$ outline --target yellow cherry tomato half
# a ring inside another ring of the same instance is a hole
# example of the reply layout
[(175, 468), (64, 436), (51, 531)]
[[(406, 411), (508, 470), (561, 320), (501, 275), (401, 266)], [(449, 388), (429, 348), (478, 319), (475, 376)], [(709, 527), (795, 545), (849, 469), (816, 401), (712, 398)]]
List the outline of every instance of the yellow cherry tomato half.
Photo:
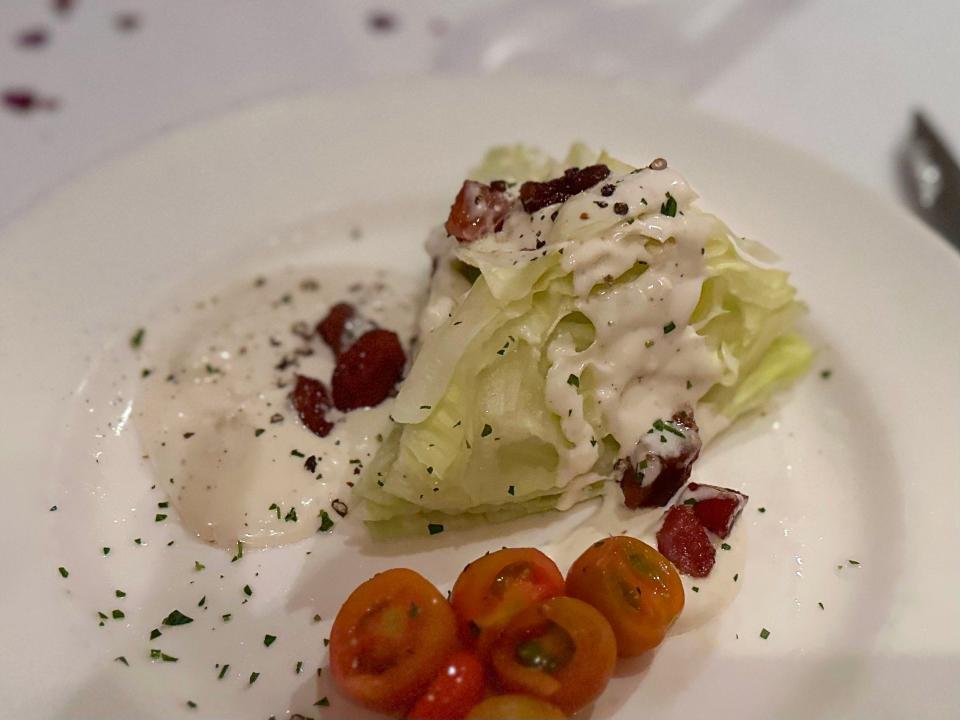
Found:
[(399, 715), (405, 713), (427, 689), (458, 645), (455, 615), (448, 602), (432, 584), (416, 572), (408, 569), (392, 569), (376, 575), (356, 588), (339, 611), (332, 628), (329, 649), (332, 677), (342, 692), (356, 702), (372, 710)]
[(493, 645), (491, 652), (491, 663), (501, 685), (511, 692), (529, 694), (554, 704), (567, 714), (572, 714), (598, 697), (607, 685), (617, 658), (616, 640), (609, 623), (595, 608), (577, 599), (561, 596), (542, 601), (514, 617)]
[(488, 698), (474, 707), (466, 717), (466, 720), (564, 720), (567, 716), (554, 705), (534, 697), (517, 694), (507, 694)]
[(566, 594), (583, 601), (597, 609), (609, 622), (616, 637), (619, 656), (624, 657), (636, 656), (661, 644), (667, 630), (684, 608), (684, 591), (680, 576), (670, 561), (651, 546), (635, 538), (621, 535), (594, 543), (571, 566), (566, 579)]

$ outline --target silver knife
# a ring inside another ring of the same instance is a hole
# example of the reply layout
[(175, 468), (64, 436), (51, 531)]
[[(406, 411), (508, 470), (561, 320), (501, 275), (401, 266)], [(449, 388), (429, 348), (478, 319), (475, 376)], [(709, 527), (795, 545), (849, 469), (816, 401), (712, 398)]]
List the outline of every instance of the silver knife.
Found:
[(913, 210), (928, 224), (949, 240), (954, 246), (960, 249), (960, 167), (922, 112), (915, 111), (913, 117), (913, 128), (900, 154), (900, 176), (904, 192)]

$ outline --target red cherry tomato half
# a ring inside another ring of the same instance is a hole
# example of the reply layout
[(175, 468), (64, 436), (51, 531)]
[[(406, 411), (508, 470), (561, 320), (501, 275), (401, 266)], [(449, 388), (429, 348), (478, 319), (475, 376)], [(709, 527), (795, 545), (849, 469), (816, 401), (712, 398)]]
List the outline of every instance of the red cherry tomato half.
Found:
[(566, 587), (568, 595), (584, 601), (600, 611), (611, 625), (616, 636), (619, 655), (623, 657), (635, 656), (660, 644), (667, 630), (684, 607), (684, 590), (679, 574), (670, 561), (650, 545), (630, 536), (616, 536), (594, 543), (574, 563), (567, 574)]
[(407, 716), (409, 720), (462, 720), (467, 714), (484, 696), (485, 674), (483, 666), (473, 653), (462, 651), (454, 654), (444, 665), (425, 693), (419, 699)]
[(563, 577), (555, 563), (539, 550), (528, 548), (506, 548), (486, 555), (469, 564), (461, 573), (452, 589), (451, 602), (458, 619), (462, 639), (476, 648), (481, 657), (486, 657), (490, 647), (510, 620), (519, 613), (540, 601), (562, 594), (564, 589)]
[(499, 681), (509, 691), (532, 695), (555, 705), (570, 715), (593, 701), (606, 688), (617, 658), (616, 639), (608, 621), (593, 607), (577, 599), (566, 597), (554, 597), (529, 608), (515, 617), (503, 631), (491, 649), (491, 663)]
[(355, 589), (338, 613), (332, 629), (329, 648), (331, 669), (334, 680), (343, 693), (358, 703), (376, 711), (392, 714), (403, 714), (424, 693), (457, 647), (456, 619), (448, 602), (429, 581), (410, 569), (392, 569), (376, 575)]

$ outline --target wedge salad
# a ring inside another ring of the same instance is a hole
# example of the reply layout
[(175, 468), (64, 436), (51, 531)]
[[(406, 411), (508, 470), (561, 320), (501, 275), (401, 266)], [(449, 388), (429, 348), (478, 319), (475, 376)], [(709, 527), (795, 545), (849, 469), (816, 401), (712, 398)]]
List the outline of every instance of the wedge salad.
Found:
[(391, 411), (392, 428), (355, 486), (369, 528), (377, 535), (430, 534), (483, 521), (501, 521), (536, 512), (567, 509), (590, 498), (618, 493), (628, 507), (662, 507), (681, 489), (701, 448), (737, 418), (763, 407), (775, 393), (808, 370), (813, 352), (794, 327), (804, 310), (786, 272), (763, 265), (772, 255), (757, 243), (737, 237), (720, 219), (696, 208), (697, 195), (683, 177), (660, 158), (639, 168), (576, 144), (561, 162), (525, 146), (493, 148), (460, 188), (444, 226), (432, 232), (427, 244), (433, 265), (428, 299), (419, 319), (419, 344)]

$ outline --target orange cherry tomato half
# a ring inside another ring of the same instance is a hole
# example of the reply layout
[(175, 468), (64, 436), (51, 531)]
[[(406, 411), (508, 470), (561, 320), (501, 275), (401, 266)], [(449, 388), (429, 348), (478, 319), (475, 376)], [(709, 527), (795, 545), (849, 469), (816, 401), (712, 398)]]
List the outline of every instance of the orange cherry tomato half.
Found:
[(595, 543), (576, 560), (567, 574), (566, 585), (567, 595), (580, 599), (597, 609), (610, 623), (616, 637), (619, 655), (624, 658), (638, 655), (660, 644), (667, 630), (684, 607), (684, 591), (680, 576), (670, 561), (650, 545), (630, 536), (616, 536)]
[(491, 653), (491, 663), (499, 681), (509, 691), (532, 695), (554, 704), (567, 714), (573, 713), (599, 696), (606, 686), (612, 673), (617, 657), (616, 639), (609, 623), (595, 608), (579, 600), (561, 596), (542, 601), (519, 614), (509, 623), (493, 646)]
[(339, 611), (332, 628), (329, 647), (331, 672), (336, 683), (344, 694), (365, 707), (389, 714), (403, 714), (423, 694), (458, 645), (455, 615), (447, 601), (431, 583), (414, 571), (407, 569), (391, 569), (376, 575), (356, 588)]
[(542, 600), (562, 594), (564, 587), (562, 575), (554, 562), (539, 550), (528, 548), (505, 548), (484, 556), (467, 565), (455, 582), (450, 599), (459, 622), (462, 640), (476, 648), (481, 657), (486, 657), (490, 647), (510, 620), (520, 612)]
[(555, 706), (549, 703), (534, 697), (516, 694), (511, 694), (491, 697), (474, 707), (466, 717), (466, 720), (565, 720), (566, 715)]
[(408, 720), (461, 720), (483, 698), (485, 687), (485, 672), (481, 663), (473, 653), (461, 651), (451, 656), (441, 669), (427, 690), (419, 699), (407, 716)]

